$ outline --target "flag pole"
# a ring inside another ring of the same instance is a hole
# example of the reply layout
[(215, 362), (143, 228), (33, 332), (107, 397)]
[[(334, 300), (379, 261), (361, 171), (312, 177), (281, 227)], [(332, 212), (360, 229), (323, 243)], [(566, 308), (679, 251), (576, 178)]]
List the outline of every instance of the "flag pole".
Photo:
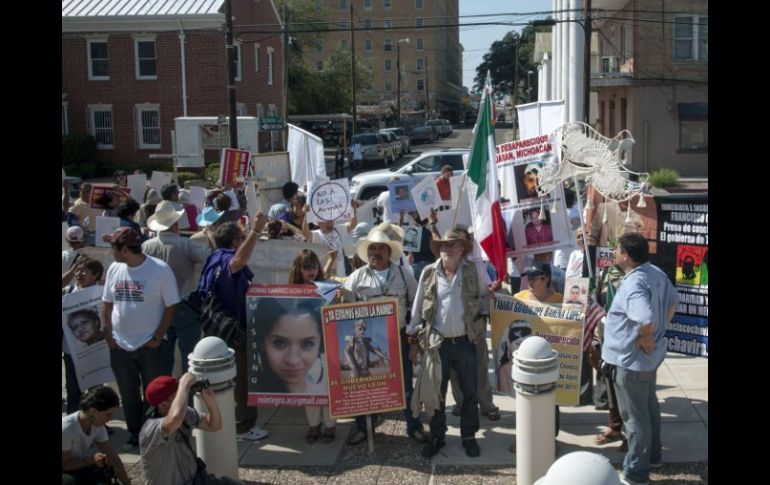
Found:
[(464, 191), (465, 182), (467, 177), (467, 169), (463, 176), (462, 181), (460, 186), (459, 193), (457, 199), (457, 203), (454, 212), (450, 229), (454, 229), (458, 211), (459, 211), (459, 207), (462, 201), (461, 197)]

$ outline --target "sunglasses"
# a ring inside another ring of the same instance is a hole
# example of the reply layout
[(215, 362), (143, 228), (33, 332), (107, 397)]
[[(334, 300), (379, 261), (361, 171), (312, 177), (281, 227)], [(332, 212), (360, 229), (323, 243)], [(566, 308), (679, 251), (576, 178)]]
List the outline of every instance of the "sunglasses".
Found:
[(319, 269), (319, 265), (317, 264), (304, 264), (306, 265), (302, 265), (302, 269), (306, 271), (318, 270)]

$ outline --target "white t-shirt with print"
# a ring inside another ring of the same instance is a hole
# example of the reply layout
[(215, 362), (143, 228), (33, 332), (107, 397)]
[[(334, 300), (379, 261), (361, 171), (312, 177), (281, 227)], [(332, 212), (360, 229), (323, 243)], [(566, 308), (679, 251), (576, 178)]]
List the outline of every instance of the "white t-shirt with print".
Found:
[(149, 341), (160, 324), (165, 308), (180, 302), (179, 293), (174, 275), (170, 267), (163, 261), (147, 255), (143, 263), (133, 268), (124, 263), (113, 262), (107, 272), (102, 301), (114, 304), (111, 315), (112, 325), (112, 335), (118, 346), (125, 350), (134, 351)]

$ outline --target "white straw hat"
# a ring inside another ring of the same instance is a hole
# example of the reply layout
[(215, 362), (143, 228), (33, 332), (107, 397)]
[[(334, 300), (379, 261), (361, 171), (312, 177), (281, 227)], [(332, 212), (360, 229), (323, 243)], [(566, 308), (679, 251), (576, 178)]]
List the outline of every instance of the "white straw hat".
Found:
[(171, 201), (163, 201), (157, 205), (157, 206), (154, 214), (147, 219), (147, 227), (152, 230), (158, 232), (167, 230), (175, 224), (185, 213), (184, 209), (177, 211)]

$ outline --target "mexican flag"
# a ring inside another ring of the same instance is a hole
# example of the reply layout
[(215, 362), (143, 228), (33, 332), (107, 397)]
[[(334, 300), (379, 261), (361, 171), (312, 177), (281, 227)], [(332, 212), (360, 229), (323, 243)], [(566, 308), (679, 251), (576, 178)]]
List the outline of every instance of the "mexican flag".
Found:
[(497, 179), (496, 156), (492, 117), (491, 80), (488, 72), (470, 150), (467, 173), (469, 178), (468, 191), (473, 219), (474, 232), (476, 240), (497, 272), (497, 280), (502, 281), (507, 269), (505, 257), (505, 226), (501, 213), (499, 198), (500, 194)]

